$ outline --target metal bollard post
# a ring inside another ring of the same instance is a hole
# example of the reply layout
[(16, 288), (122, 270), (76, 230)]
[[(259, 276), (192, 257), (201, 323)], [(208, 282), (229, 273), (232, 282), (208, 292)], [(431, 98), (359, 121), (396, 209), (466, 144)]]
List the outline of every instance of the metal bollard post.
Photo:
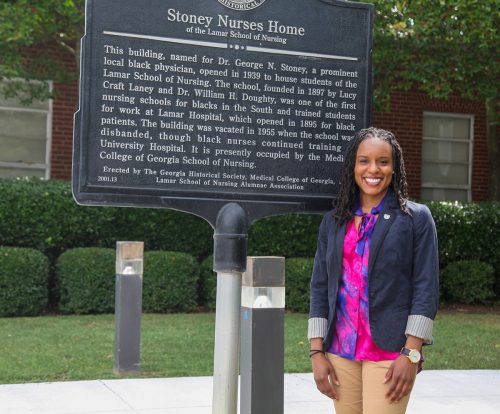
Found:
[(281, 257), (248, 257), (247, 270), (243, 275), (242, 287), (241, 356), (240, 365), (241, 385), (240, 414), (283, 414), (284, 410), (284, 318), (285, 296), (285, 259)]
[(140, 331), (142, 307), (142, 287), (143, 265), (143, 242), (117, 242), (116, 257), (115, 322), (115, 342), (114, 371), (118, 373), (136, 373), (140, 371)]

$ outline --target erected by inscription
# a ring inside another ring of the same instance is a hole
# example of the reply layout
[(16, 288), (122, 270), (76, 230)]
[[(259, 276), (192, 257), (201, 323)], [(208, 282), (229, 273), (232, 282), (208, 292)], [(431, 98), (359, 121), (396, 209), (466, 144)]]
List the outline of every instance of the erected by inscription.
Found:
[[(217, 0), (198, 2), (154, 0), (146, 2), (128, 0), (87, 0), (87, 34), (83, 40), (81, 98), (75, 124), (75, 197), (83, 203), (121, 205), (120, 195), (150, 196), (144, 204), (155, 204), (151, 197), (179, 197), (188, 199), (227, 198), (245, 201), (320, 202), (331, 199), (337, 191), (341, 166), (346, 148), (355, 130), (368, 125), (370, 121), (371, 78), (370, 61), (372, 8), (358, 3), (313, 0), (233, 1)], [(93, 203), (90, 194), (97, 194)]]

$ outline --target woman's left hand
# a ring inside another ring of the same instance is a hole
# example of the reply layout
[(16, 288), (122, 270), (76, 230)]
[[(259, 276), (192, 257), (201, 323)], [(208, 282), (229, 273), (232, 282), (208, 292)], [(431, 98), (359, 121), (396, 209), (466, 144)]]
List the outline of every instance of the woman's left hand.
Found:
[(406, 356), (400, 355), (391, 365), (385, 377), (384, 383), (390, 383), (389, 389), (386, 396), (391, 402), (399, 402), (400, 400), (411, 392), (417, 372), (417, 364), (412, 363)]

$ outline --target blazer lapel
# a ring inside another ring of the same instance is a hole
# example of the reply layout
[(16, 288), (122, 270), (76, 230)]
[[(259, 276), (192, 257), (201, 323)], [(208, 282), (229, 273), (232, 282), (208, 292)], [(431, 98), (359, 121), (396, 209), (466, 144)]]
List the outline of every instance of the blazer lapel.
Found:
[(395, 203), (394, 194), (388, 194), (388, 198), (385, 205), (379, 215), (376, 222), (372, 235), (370, 243), (368, 274), (370, 274), (374, 263), (378, 255), (380, 248), (383, 243), (388, 231), (396, 218), (397, 210)]
[(344, 241), (346, 228), (347, 223), (345, 222), (339, 226), (335, 226), (334, 249), (334, 258), (333, 263), (334, 269), (334, 273), (340, 279), (342, 272), (343, 248)]

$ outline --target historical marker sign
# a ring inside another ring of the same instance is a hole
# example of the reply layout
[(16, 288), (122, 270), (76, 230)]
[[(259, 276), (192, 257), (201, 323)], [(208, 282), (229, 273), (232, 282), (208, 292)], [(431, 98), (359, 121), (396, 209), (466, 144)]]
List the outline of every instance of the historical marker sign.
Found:
[(213, 222), (213, 207), (229, 201), (241, 202), (256, 217), (279, 212), (320, 210), (326, 207), (338, 190), (339, 174), (347, 144), (356, 130), (370, 124), (371, 102), (371, 51), (373, 8), (366, 4), (329, 0), (86, 0), (86, 35), (82, 40), (80, 107), (75, 117), (74, 196), (82, 204), (171, 207), (194, 212)]

